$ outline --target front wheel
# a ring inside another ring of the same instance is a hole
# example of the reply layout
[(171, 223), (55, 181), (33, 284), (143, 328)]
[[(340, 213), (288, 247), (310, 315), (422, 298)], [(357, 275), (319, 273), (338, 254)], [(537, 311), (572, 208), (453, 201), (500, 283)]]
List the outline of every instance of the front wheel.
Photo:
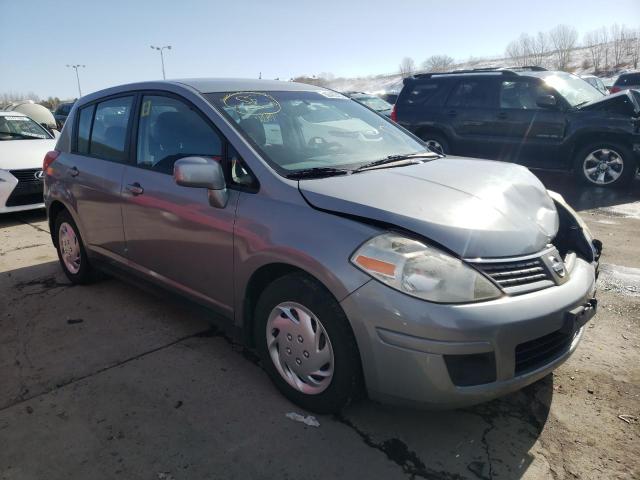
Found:
[(591, 143), (579, 150), (576, 156), (574, 168), (577, 178), (583, 183), (594, 186), (607, 187), (616, 187), (625, 185), (632, 181), (637, 171), (637, 165), (630, 149), (621, 144), (608, 142)]
[(297, 273), (279, 278), (266, 288), (258, 300), (254, 333), (255, 344), (263, 366), (281, 393), (293, 402), (308, 410), (320, 413), (337, 412), (357, 396), (361, 388), (361, 375), (360, 360), (356, 342), (347, 319), (338, 302), (319, 282), (305, 274)]

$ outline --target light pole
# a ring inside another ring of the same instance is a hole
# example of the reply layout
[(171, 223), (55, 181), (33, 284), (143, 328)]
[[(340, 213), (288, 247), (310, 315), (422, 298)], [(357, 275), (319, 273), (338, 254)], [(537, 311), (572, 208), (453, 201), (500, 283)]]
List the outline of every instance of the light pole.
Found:
[(163, 80), (164, 78), (166, 80), (164, 63), (163, 52), (164, 49), (170, 50), (172, 47), (169, 45), (160, 47), (151, 45), (150, 48), (157, 50), (160, 52), (162, 67)]
[(74, 69), (76, 74), (77, 80), (77, 84), (78, 88), (79, 96), (78, 98), (82, 97), (79, 76), (78, 72), (78, 68), (84, 68), (87, 66), (85, 65), (78, 64), (72, 65), (67, 64), (66, 67)]

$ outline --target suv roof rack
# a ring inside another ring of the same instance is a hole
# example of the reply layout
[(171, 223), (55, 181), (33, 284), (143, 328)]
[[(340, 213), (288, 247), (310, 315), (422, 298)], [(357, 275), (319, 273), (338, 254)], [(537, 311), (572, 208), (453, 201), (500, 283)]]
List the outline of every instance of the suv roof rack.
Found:
[(519, 72), (530, 71), (548, 71), (544, 68), (539, 66), (523, 66), (519, 67), (489, 67), (470, 69), (452, 70), (454, 71), (441, 72), (419, 73), (412, 76), (414, 78), (429, 78), (433, 76), (478, 73), (493, 73), (505, 75), (515, 75)]

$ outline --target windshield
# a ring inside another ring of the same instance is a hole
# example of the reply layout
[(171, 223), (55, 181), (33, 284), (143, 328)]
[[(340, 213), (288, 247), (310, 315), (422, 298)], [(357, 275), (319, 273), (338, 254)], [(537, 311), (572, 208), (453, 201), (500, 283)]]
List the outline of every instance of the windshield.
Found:
[(381, 98), (374, 96), (354, 96), (353, 98), (359, 102), (374, 110), (378, 111), (391, 110), (392, 106)]
[(540, 75), (545, 83), (560, 93), (572, 107), (575, 107), (602, 98), (604, 94), (582, 79), (571, 74), (560, 72), (554, 72), (550, 74)]
[(235, 123), (239, 131), (259, 149), (265, 159), (280, 173), (284, 175), (300, 170), (315, 168), (352, 168), (393, 155), (409, 155), (428, 151), (421, 143), (405, 133), (391, 122), (344, 96), (333, 91), (307, 92), (300, 91), (254, 92), (239, 91), (207, 94), (206, 98)]
[(0, 116), (0, 141), (7, 140), (32, 139), (47, 139), (52, 138), (46, 130), (28, 117), (15, 115), (8, 115), (4, 116)]

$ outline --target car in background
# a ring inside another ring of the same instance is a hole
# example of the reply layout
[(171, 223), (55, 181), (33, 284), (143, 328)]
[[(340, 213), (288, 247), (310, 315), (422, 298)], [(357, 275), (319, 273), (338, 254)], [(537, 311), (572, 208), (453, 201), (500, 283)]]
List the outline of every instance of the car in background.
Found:
[(57, 107), (54, 113), (54, 116), (60, 130), (62, 128), (75, 102), (66, 102), (64, 103), (60, 103)]
[(55, 147), (56, 141), (49, 131), (23, 113), (0, 111), (0, 213), (4, 213), (34, 209), (43, 208), (43, 178), (42, 163), (46, 153)]
[(195, 79), (122, 85), (88, 95), (77, 101), (55, 149), (45, 157), (45, 196), (51, 235), (64, 273), (74, 285), (91, 281), (93, 268), (117, 269), (126, 277), (143, 279), (180, 293), (222, 314), (218, 319), (236, 339), (256, 349), (262, 365), (280, 391), (304, 409), (335, 413), (366, 389), (375, 400), (452, 408), (480, 402), (520, 389), (548, 375), (576, 350), (588, 321), (595, 313), (595, 276), (601, 244), (594, 241), (585, 225), (559, 195), (550, 193), (529, 170), (513, 164), (442, 157), (392, 121), (337, 92), (306, 84), (252, 79)]
[(375, 95), (362, 92), (347, 92), (344, 94), (349, 97), (370, 108), (380, 114), (390, 117), (393, 107), (393, 105), (387, 102), (381, 98)]
[(388, 103), (392, 105), (396, 103), (399, 93), (395, 92), (386, 92), (388, 93), (384, 93), (380, 94), (380, 97)]
[(614, 93), (628, 89), (640, 89), (640, 72), (628, 72), (620, 75), (612, 86), (611, 93)]
[(580, 77), (592, 86), (605, 95), (609, 93), (609, 91), (602, 80), (598, 77), (594, 75), (581, 75)]
[(640, 134), (638, 130), (640, 103), (637, 96), (629, 91), (611, 95), (605, 95), (575, 75), (563, 72), (547, 71), (539, 67), (515, 69), (481, 69), (442, 73), (418, 74), (405, 79), (403, 89), (395, 106), (392, 118), (424, 140), (433, 149), (440, 152), (518, 163), (533, 168), (573, 171), (576, 177), (587, 184), (597, 186), (618, 186), (630, 182), (635, 176), (640, 155)]
[(44, 127), (52, 134), (56, 135), (57, 129), (57, 123), (51, 111), (46, 107), (37, 103), (32, 100), (27, 100), (23, 101), (15, 102), (4, 107), (5, 111), (21, 112)]

